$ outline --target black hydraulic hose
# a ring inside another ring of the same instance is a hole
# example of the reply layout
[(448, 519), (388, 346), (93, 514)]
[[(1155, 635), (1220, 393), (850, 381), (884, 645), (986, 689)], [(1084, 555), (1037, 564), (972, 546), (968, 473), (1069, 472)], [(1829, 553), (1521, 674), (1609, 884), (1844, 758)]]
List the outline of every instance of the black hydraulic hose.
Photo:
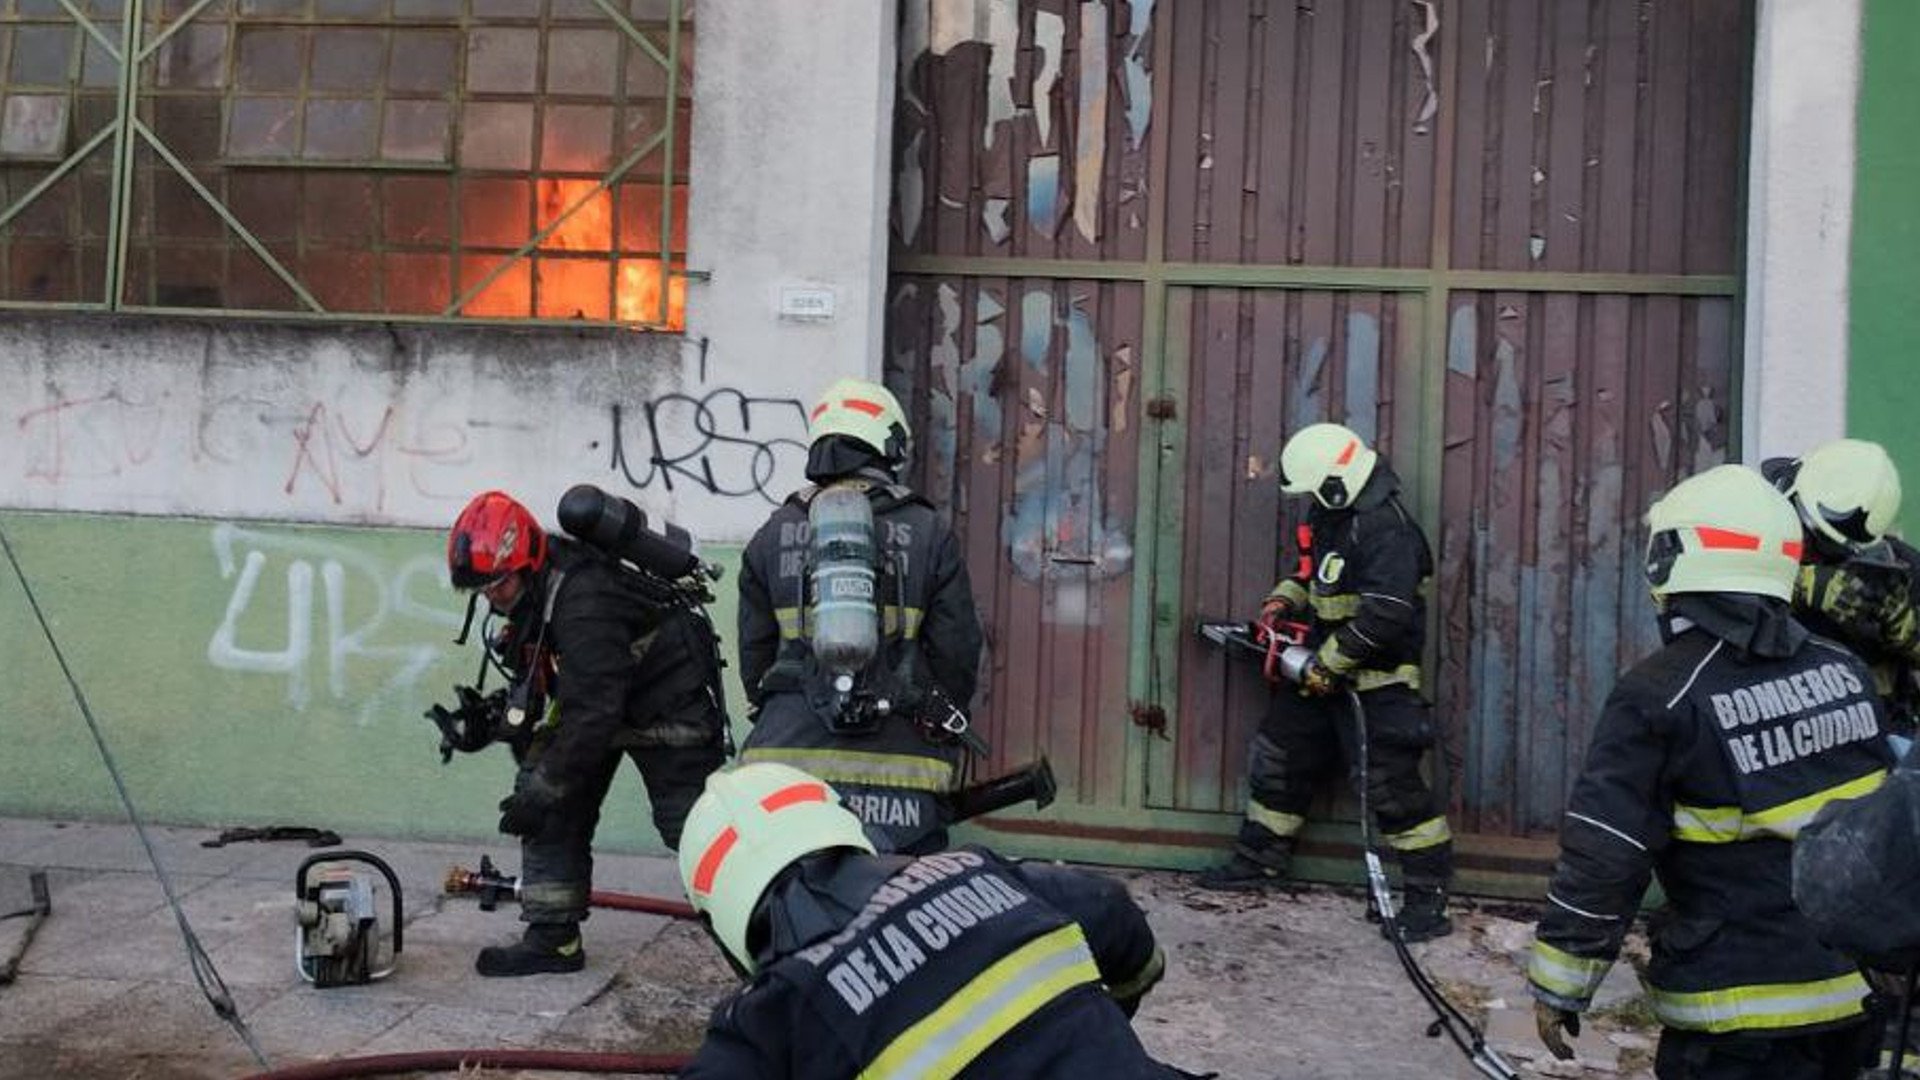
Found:
[(1425, 1031), (1429, 1038), (1445, 1032), (1478, 1072), (1494, 1080), (1519, 1080), (1519, 1075), (1501, 1055), (1486, 1043), (1483, 1033), (1450, 1001), (1412, 955), (1393, 912), (1388, 884), (1375, 837), (1368, 797), (1369, 779), (1368, 734), (1365, 710), (1357, 691), (1349, 687), (1345, 692), (1356, 730), (1360, 827), (1368, 884), (1369, 902), (1381, 919), (1382, 928), (1411, 984), (1436, 1015)]
[(343, 1078), (396, 1075), (418, 1072), (442, 1072), (479, 1068), (510, 1069), (586, 1073), (675, 1076), (692, 1060), (689, 1054), (658, 1054), (646, 1055), (531, 1049), (449, 1049), (407, 1052), (320, 1061), (252, 1074), (244, 1080), (339, 1080)]

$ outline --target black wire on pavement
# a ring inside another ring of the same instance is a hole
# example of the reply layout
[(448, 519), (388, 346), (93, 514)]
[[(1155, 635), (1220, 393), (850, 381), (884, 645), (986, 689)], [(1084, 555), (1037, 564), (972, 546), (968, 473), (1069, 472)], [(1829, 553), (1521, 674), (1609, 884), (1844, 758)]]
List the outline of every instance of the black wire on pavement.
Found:
[(231, 994), (191, 926), (127, 788), (124, 779), (85, 696), (58, 643), (3, 528), (0, 528), (0, 545), (14, 571), (34, 615), (85, 720), (115, 788), (160, 883), (184, 941), (194, 979), (216, 1015), (234, 1029), (263, 1070), (272, 1066), (242, 1018)]
[(1368, 901), (1380, 917), (1382, 930), (1413, 987), (1436, 1015), (1425, 1031), (1430, 1038), (1445, 1032), (1478, 1072), (1494, 1080), (1519, 1080), (1519, 1073), (1493, 1048), (1487, 1044), (1483, 1034), (1461, 1010), (1452, 1003), (1413, 957), (1394, 915), (1385, 873), (1378, 851), (1367, 793), (1369, 784), (1368, 734), (1365, 709), (1356, 690), (1349, 688), (1345, 691), (1356, 729), (1360, 829), (1368, 882)]

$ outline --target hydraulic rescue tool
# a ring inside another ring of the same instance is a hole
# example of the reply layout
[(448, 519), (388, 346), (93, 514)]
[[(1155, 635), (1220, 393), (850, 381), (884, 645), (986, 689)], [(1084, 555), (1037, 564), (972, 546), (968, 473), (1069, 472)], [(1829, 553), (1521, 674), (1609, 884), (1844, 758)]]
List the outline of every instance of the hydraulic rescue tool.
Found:
[[(1362, 847), (1368, 887), (1369, 907), (1377, 917), (1410, 983), (1436, 1016), (1426, 1029), (1428, 1037), (1448, 1036), (1478, 1072), (1492, 1080), (1519, 1080), (1519, 1074), (1485, 1039), (1483, 1033), (1448, 998), (1412, 955), (1396, 919), (1389, 882), (1380, 853), (1368, 802), (1368, 738), (1366, 713), (1358, 692), (1349, 687), (1343, 691), (1355, 727), (1356, 765)], [(1231, 620), (1201, 619), (1194, 628), (1198, 637), (1244, 658), (1260, 658), (1268, 680), (1298, 682), (1314, 654), (1305, 644), (1308, 626), (1301, 623), (1265, 624)]]
[[(312, 855), (301, 863), (296, 873), (296, 964), (302, 979), (322, 988), (363, 984), (390, 976), (403, 946), (402, 889), (396, 874), (384, 860), (361, 850), (342, 850)], [(387, 893), (386, 917), (383, 921), (379, 893)]]

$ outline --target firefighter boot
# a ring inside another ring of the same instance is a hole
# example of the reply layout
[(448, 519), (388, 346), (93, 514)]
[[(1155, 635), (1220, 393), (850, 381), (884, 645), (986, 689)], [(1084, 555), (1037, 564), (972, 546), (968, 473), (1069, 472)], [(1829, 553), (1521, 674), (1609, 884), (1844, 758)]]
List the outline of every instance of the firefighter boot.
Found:
[(1279, 845), (1269, 851), (1262, 851), (1258, 857), (1251, 856), (1242, 848), (1237, 848), (1227, 862), (1203, 871), (1195, 877), (1195, 884), (1201, 888), (1219, 891), (1255, 891), (1282, 884), (1286, 879), (1289, 866), (1289, 853), (1285, 845)]
[[(1453, 926), (1446, 914), (1446, 892), (1444, 888), (1417, 885), (1405, 887), (1402, 905), (1394, 920), (1403, 941), (1410, 944), (1428, 941), (1451, 934)], [(1383, 937), (1387, 934), (1387, 928), (1382, 926)]]
[(536, 974), (578, 972), (584, 967), (584, 949), (577, 922), (529, 924), (520, 941), (511, 945), (484, 947), (478, 955), (475, 966), (479, 975), (491, 977), (512, 977)]

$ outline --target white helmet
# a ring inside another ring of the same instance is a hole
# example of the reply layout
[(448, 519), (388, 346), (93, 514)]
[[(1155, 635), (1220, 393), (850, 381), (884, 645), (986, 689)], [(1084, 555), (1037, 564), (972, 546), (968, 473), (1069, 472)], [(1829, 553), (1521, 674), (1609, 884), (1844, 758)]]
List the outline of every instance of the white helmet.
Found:
[(1651, 506), (1646, 517), (1650, 532), (1645, 569), (1654, 597), (1691, 593), (1749, 593), (1791, 600), (1803, 543), (1800, 524), (1790, 502), (1758, 473), (1743, 466), (1730, 464), (1715, 467), (1680, 482)]
[(1339, 424), (1324, 422), (1308, 426), (1289, 439), (1281, 451), (1281, 488), (1288, 494), (1310, 493), (1323, 506), (1329, 509), (1343, 509), (1359, 494), (1374, 470), (1379, 457), (1351, 429)]
[(682, 881), (691, 905), (705, 916), (718, 943), (750, 974), (756, 966), (748, 939), (750, 919), (770, 884), (785, 868), (806, 855), (836, 848), (854, 848), (871, 853), (875, 850), (856, 816), (842, 806), (835, 791), (819, 778), (781, 763), (755, 763), (709, 774), (703, 793), (688, 812), (678, 853)]
[(810, 439), (815, 442), (829, 435), (843, 435), (858, 440), (897, 468), (905, 463), (909, 454), (911, 434), (905, 414), (894, 395), (879, 383), (857, 378), (842, 378), (827, 388), (809, 414)]
[(1788, 467), (1781, 478), (1786, 481), (1785, 489), (1806, 528), (1845, 551), (1878, 541), (1892, 525), (1901, 505), (1901, 490), (1898, 472), (1882, 445), (1858, 439), (1839, 439), (1819, 446)]

